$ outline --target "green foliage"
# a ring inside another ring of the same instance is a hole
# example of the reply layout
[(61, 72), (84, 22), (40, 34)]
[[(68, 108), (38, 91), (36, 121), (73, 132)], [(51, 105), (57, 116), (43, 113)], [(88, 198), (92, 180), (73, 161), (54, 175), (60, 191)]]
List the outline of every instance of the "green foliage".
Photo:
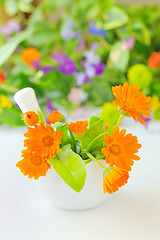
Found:
[(159, 98), (160, 100), (160, 86), (159, 79), (156, 79), (158, 80), (154, 83), (152, 87), (153, 95), (157, 95)]
[(6, 0), (4, 1), (5, 9), (8, 15), (12, 16), (16, 15), (19, 11), (23, 12), (28, 13), (32, 12), (33, 8), (32, 4), (31, 4), (33, 0)]
[(4, 3), (6, 1), (4, 0), (0, 0), (0, 5)]
[(92, 149), (92, 152), (93, 156), (97, 159), (104, 159), (105, 157), (105, 156), (101, 151), (102, 147), (95, 147), (93, 151)]
[[(71, 140), (70, 138), (69, 140), (68, 128), (66, 123), (61, 123), (61, 125), (57, 126), (56, 125), (56, 130), (62, 132), (63, 132), (63, 134), (61, 140), (61, 146), (63, 146), (70, 142), (73, 144)], [(55, 128), (55, 125), (54, 126)]]
[(45, 124), (45, 120), (43, 114), (39, 111), (37, 109), (37, 113), (39, 117), (39, 123), (41, 123)]
[(103, 74), (100, 76), (95, 77), (93, 82), (92, 83), (88, 83), (84, 85), (83, 85), (82, 89), (88, 93), (88, 103), (89, 103), (96, 106), (100, 106), (105, 102), (111, 101), (113, 100), (113, 96), (111, 90), (112, 85), (123, 83), (126, 79), (123, 72), (117, 69), (113, 69), (106, 68)]
[(111, 133), (112, 136), (113, 132), (113, 126), (111, 126), (107, 129), (108, 130), (104, 132), (96, 137), (91, 141), (87, 147), (87, 151), (92, 152), (96, 151), (95, 150), (95, 149), (99, 148), (101, 149), (103, 145), (104, 147), (104, 139), (107, 133)]
[(55, 170), (60, 176), (71, 188), (77, 192), (80, 192), (82, 189), (85, 183), (86, 175), (86, 166), (84, 162), (79, 155), (72, 151), (70, 147), (70, 145), (66, 145), (58, 152), (56, 157), (49, 160), (50, 163)]
[(103, 133), (104, 133), (105, 129), (104, 122), (103, 120), (100, 120), (96, 122), (92, 125), (91, 126), (89, 129), (87, 129), (84, 135), (84, 137), (82, 141), (83, 145), (83, 148), (86, 149), (87, 149), (88, 145), (98, 136)]
[(159, 120), (160, 118), (160, 108), (159, 108), (154, 112), (154, 116), (153, 114), (155, 120)]
[(19, 126), (23, 126), (24, 124), (24, 122), (22, 120), (22, 115), (20, 111), (21, 110), (19, 110), (15, 107), (13, 105), (13, 107), (9, 109), (7, 108), (0, 109), (1, 110), (0, 115), (0, 124), (6, 124), (14, 126), (18, 125)]
[[(147, 95), (156, 95), (160, 97), (159, 84), (160, 70), (152, 71), (147, 66), (149, 57), (153, 51), (159, 51), (160, 47), (160, 36), (159, 32), (160, 26), (160, 12), (158, 6), (138, 6), (117, 4), (112, 0), (105, 1), (97, 0), (76, 0), (73, 5), (70, 0), (60, 1), (52, 1), (48, 0), (42, 1), (37, 5), (31, 0), (1, 0), (0, 3), (3, 3), (8, 13), (12, 16), (16, 14), (13, 18), (22, 24), (22, 30), (8, 37), (0, 33), (0, 69), (2, 67), (7, 76), (6, 82), (0, 85), (0, 93), (13, 98), (14, 93), (20, 89), (26, 87), (33, 87), (40, 102), (41, 109), (45, 110), (47, 100), (52, 101), (54, 108), (62, 107), (69, 113), (75, 110), (77, 106), (74, 101), (70, 102), (68, 95), (77, 84), (75, 75), (66, 75), (59, 72), (57, 64), (51, 58), (52, 55), (60, 52), (67, 54), (69, 58), (75, 62), (77, 68), (77, 72), (84, 72), (85, 70), (81, 63), (85, 58), (84, 51), (90, 51), (92, 42), (98, 43), (98, 47), (95, 51), (99, 56), (105, 67), (103, 74), (94, 76), (91, 82), (83, 84), (81, 88), (86, 94), (88, 98), (84, 101), (82, 101), (80, 107), (89, 104), (97, 107), (113, 100), (113, 95), (111, 89), (113, 85), (123, 84), (128, 79), (131, 84), (140, 85)], [(23, 49), (31, 46), (35, 47), (41, 52), (41, 59), (39, 70), (33, 70), (19, 59)], [(85, 40), (85, 48), (82, 52), (77, 52), (80, 38), (74, 37), (68, 40), (62, 39), (62, 29), (65, 29), (69, 17), (73, 20), (73, 29), (78, 36)], [(101, 115), (105, 122), (116, 123), (116, 114), (112, 116), (109, 106)], [(103, 36), (89, 34), (89, 29), (92, 24), (107, 31)], [(51, 65), (55, 67), (54, 71), (44, 74), (41, 70), (44, 65)], [(135, 38), (135, 43), (131, 49), (128, 49), (123, 40), (129, 41), (131, 36)], [(12, 118), (17, 122), (13, 123), (18, 126), (20, 123), (16, 118)], [(89, 122), (90, 128), (96, 119)], [(70, 138), (70, 143), (74, 149), (73, 140)], [(134, 69), (140, 65), (145, 67), (140, 69)], [(3, 123), (10, 122), (3, 117)]]
[(120, 42), (116, 42), (112, 47), (112, 49), (109, 56), (108, 66), (112, 68), (114, 68), (124, 71), (126, 69), (129, 59), (129, 50)]
[(126, 13), (124, 11), (117, 7), (111, 7), (106, 13), (106, 17), (107, 21), (102, 24), (104, 25), (102, 25), (104, 29), (109, 30), (117, 28), (122, 26), (128, 22), (128, 17)]
[(100, 118), (95, 116), (92, 116), (89, 120), (89, 128), (95, 123), (100, 120)]
[(17, 35), (13, 37), (11, 42), (6, 43), (4, 46), (0, 47), (0, 66), (2, 66), (11, 55), (12, 55), (19, 43), (23, 41), (29, 37), (32, 32), (32, 30), (30, 29), (19, 33), (17, 33)]
[(150, 33), (148, 29), (144, 24), (140, 22), (135, 22), (135, 20), (132, 24), (132, 35), (139, 41), (143, 44), (148, 45), (152, 44), (151, 43), (151, 38)]

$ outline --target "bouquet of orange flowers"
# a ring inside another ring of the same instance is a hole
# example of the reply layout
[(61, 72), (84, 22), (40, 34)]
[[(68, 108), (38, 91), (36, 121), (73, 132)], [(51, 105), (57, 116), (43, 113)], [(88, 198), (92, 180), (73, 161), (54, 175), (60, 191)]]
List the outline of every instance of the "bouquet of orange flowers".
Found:
[[(51, 166), (70, 187), (77, 192), (80, 192), (84, 186), (86, 177), (86, 165), (93, 161), (100, 166), (99, 167), (104, 169), (103, 174), (103, 187), (104, 193), (108, 192), (110, 194), (116, 192), (121, 187), (128, 182), (129, 174), (134, 163), (134, 159), (139, 161), (140, 157), (136, 155), (141, 146), (136, 137), (129, 133), (126, 134), (126, 129), (119, 129), (119, 123), (124, 115), (133, 118), (137, 123), (137, 120), (146, 126), (145, 118), (151, 116), (151, 98), (146, 96), (144, 92), (140, 91), (140, 87), (131, 85), (129, 87), (126, 81), (122, 87), (122, 85), (111, 87), (116, 100), (112, 103), (119, 108), (120, 115), (116, 126), (110, 126), (98, 117), (92, 116), (89, 120), (72, 122), (68, 124), (65, 119), (62, 113), (55, 111), (51, 112), (46, 122), (37, 103), (35, 104), (34, 109), (31, 107), (32, 99), (27, 99), (31, 110), (27, 111), (25, 106), (21, 104), (22, 94), (22, 90), (15, 94), (15, 99), (24, 113), (24, 122), (29, 126), (27, 132), (23, 135), (25, 136), (24, 145), (25, 149), (22, 152), (22, 160), (16, 164), (24, 175), (37, 180), (42, 176), (45, 176), (48, 170)], [(27, 88), (27, 91), (34, 91), (31, 89)], [(104, 160), (104, 163), (100, 160)]]

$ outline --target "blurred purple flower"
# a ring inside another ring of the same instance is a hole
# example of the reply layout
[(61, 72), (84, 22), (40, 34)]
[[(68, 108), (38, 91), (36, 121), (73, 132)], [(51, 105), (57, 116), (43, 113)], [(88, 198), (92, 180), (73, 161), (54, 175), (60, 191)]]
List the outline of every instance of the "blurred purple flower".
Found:
[(97, 54), (92, 50), (88, 51), (85, 51), (84, 54), (85, 58), (86, 56), (86, 61), (91, 64), (95, 64), (100, 62), (100, 56)]
[[(145, 120), (146, 126), (145, 125), (146, 129), (148, 127), (150, 122), (152, 119), (151, 117), (145, 117), (144, 115), (140, 114), (143, 118), (144, 122)], [(136, 120), (139, 122), (140, 122), (138, 119)]]
[(86, 62), (85, 69), (85, 71), (88, 77), (90, 78), (94, 77), (96, 73), (95, 70), (94, 65)]
[(65, 28), (61, 30), (61, 36), (64, 41), (67, 41), (74, 38), (75, 37), (75, 33), (72, 29), (66, 28)]
[(8, 36), (12, 35), (13, 33), (18, 32), (21, 30), (21, 26), (20, 23), (13, 19), (10, 19), (5, 25), (0, 27), (0, 32), (5, 35)]
[(67, 26), (69, 28), (74, 28), (75, 27), (75, 23), (74, 23), (72, 18), (71, 17), (67, 17), (69, 18), (66, 20), (65, 26)]
[(132, 50), (134, 48), (135, 42), (135, 38), (132, 36), (130, 36), (129, 39), (122, 39), (122, 42), (128, 50)]
[(50, 72), (54, 71), (55, 67), (51, 65), (44, 65), (41, 70), (42, 70), (42, 71), (44, 75), (48, 73), (49, 72)]
[(94, 80), (89, 77), (88, 76), (86, 73), (87, 72), (76, 72), (75, 75), (77, 86), (79, 86), (79, 87), (86, 83), (91, 82)]
[(38, 70), (40, 67), (40, 60), (35, 60), (37, 61), (32, 62), (31, 66), (33, 66), (35, 70)]
[(84, 52), (85, 59), (81, 61), (81, 65), (84, 69), (84, 71), (82, 72), (76, 72), (74, 75), (76, 80), (77, 86), (81, 86), (86, 83), (91, 82), (93, 81), (93, 77), (97, 75), (98, 76), (100, 76), (104, 71), (105, 65), (104, 63), (100, 61), (100, 57), (99, 55), (95, 53), (96, 48), (97, 50), (98, 45), (96, 42), (91, 45), (91, 50), (87, 51)]
[(102, 74), (103, 74), (105, 66), (106, 65), (102, 62), (99, 62), (95, 64), (91, 64), (89, 63), (85, 60), (84, 59), (81, 63), (81, 64), (85, 69), (85, 71), (89, 78), (90, 76), (91, 78), (96, 75), (98, 76)]
[(143, 120), (146, 122), (146, 127), (148, 127), (151, 120), (151, 117), (145, 117), (147, 118)]
[(83, 72), (77, 72), (74, 74), (76, 81), (78, 87), (79, 85), (79, 87), (83, 85), (85, 77), (85, 73)]
[(82, 33), (79, 31), (75, 31), (75, 36), (73, 37), (79, 39), (82, 38)]
[(99, 44), (97, 42), (93, 42), (90, 47), (92, 51), (93, 50), (96, 50), (98, 48)]
[(68, 58), (69, 57), (65, 54), (63, 53), (59, 53), (54, 55), (53, 54), (52, 59), (58, 63), (59, 64), (61, 64), (65, 62)]
[(76, 66), (74, 62), (70, 59), (66, 59), (63, 63), (59, 64), (59, 72), (63, 73), (67, 75), (71, 75), (75, 73), (76, 71)]
[(62, 30), (61, 31), (61, 36), (64, 41), (68, 41), (68, 40), (76, 38), (80, 38), (81, 36), (81, 35), (80, 31), (76, 31), (75, 28), (76, 27), (74, 23), (72, 18), (68, 18), (66, 21), (66, 22)]
[(98, 76), (102, 75), (104, 71), (105, 65), (104, 63), (100, 62), (98, 63), (93, 65), (93, 66), (95, 70), (95, 74)]
[(84, 83), (93, 82), (93, 79), (91, 78), (86, 74), (85, 75)]
[(46, 109), (46, 114), (48, 114), (49, 115), (54, 109), (52, 105), (52, 101), (48, 100), (47, 102)]

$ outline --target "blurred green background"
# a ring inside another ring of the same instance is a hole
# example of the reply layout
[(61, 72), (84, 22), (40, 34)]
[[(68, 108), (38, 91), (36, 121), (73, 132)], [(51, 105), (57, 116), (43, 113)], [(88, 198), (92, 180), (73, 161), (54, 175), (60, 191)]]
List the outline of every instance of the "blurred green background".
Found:
[(19, 125), (23, 125), (20, 109), (15, 104), (13, 97), (16, 92), (25, 87), (30, 87), (34, 88), (41, 107), (46, 117), (53, 109), (58, 109), (68, 116), (75, 115), (81, 111), (84, 113), (86, 108), (98, 108), (97, 115), (101, 113), (101, 117), (113, 124), (116, 120), (117, 113), (109, 104), (113, 99), (112, 90), (112, 86), (122, 84), (126, 81), (134, 85), (139, 85), (146, 95), (152, 96), (153, 100), (153, 115), (152, 119), (156, 120), (160, 119), (160, 34), (160, 12), (158, 2), (154, 1), (149, 6), (147, 1), (138, 1), (138, 5), (130, 1), (115, 1), (111, 0), (107, 1), (79, 0), (73, 3), (71, 0), (56, 1), (46, 0), (42, 1), (22, 0), (1, 0), (0, 3), (0, 115), (0, 124)]

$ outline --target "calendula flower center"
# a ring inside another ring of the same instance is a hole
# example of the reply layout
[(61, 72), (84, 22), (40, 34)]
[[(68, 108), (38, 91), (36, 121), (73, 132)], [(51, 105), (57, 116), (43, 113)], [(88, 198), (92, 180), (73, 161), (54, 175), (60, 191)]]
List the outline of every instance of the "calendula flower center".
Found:
[(45, 147), (51, 147), (49, 146), (53, 145), (54, 139), (49, 135), (47, 135), (42, 138), (42, 142)]
[(31, 163), (35, 165), (41, 165), (42, 161), (42, 158), (38, 156), (35, 156), (31, 157)]
[(121, 151), (121, 150), (118, 144), (112, 144), (109, 148), (109, 150), (112, 154), (116, 156), (120, 155)]

